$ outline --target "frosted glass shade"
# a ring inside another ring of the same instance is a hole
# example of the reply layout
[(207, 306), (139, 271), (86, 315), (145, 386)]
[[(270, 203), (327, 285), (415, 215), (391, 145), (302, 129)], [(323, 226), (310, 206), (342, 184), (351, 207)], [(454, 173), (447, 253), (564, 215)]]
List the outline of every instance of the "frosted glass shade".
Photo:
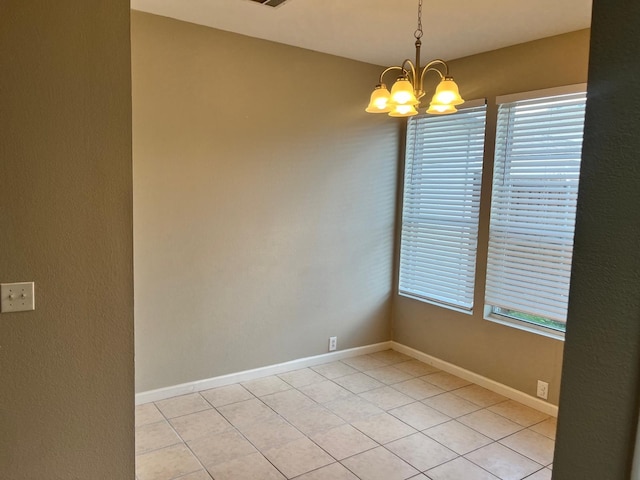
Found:
[(395, 117), (407, 117), (419, 114), (414, 105), (394, 105), (388, 116)]
[(394, 84), (391, 90), (391, 103), (397, 105), (418, 105), (419, 103), (415, 95), (413, 86), (409, 80), (405, 77), (400, 77)]
[(460, 95), (458, 87), (452, 77), (444, 77), (437, 86), (432, 102), (442, 105), (459, 105), (465, 102)]
[(426, 112), (426, 113), (431, 114), (440, 115), (449, 114), (457, 112), (457, 110), (454, 105), (445, 105), (432, 102)]
[(384, 84), (378, 84), (375, 88), (371, 95), (369, 104), (365, 110), (366, 112), (371, 113), (387, 113), (391, 111), (391, 107), (389, 104), (390, 97), (390, 93)]

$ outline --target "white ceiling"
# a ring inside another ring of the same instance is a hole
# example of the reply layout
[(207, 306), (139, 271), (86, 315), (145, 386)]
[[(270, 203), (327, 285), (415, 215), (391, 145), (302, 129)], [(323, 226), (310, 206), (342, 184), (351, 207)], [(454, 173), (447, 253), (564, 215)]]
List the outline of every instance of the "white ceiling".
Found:
[[(290, 0), (278, 7), (270, 7), (248, 0), (132, 0), (131, 5), (135, 9), (250, 36), (381, 65), (396, 64), (414, 55), (413, 35), (417, 25), (417, 0)], [(592, 0), (423, 0), (423, 60), (442, 58), (447, 60), (589, 27)]]

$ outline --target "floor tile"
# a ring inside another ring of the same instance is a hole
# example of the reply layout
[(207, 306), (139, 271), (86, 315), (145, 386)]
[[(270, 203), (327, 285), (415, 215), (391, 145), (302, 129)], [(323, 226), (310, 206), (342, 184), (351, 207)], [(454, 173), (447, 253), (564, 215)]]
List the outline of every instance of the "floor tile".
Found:
[(339, 417), (321, 405), (316, 405), (308, 408), (285, 413), (283, 415), (289, 422), (306, 435), (312, 435), (312, 434), (328, 430), (337, 426), (344, 424), (344, 420)]
[(497, 393), (491, 391), (478, 385), (473, 384), (455, 390), (452, 393), (482, 407), (487, 407), (507, 400), (507, 398)]
[(219, 413), (213, 409), (203, 411), (175, 418), (169, 421), (170, 423), (184, 441), (188, 441), (208, 435), (214, 435), (223, 431), (233, 428), (229, 422)]
[(295, 480), (358, 480), (358, 478), (340, 463), (333, 463), (333, 464), (323, 467), (305, 474), (296, 478)]
[(255, 453), (210, 467), (209, 470), (215, 480), (284, 480), (285, 478), (276, 468), (259, 453)]
[(361, 356), (353, 357), (342, 360), (342, 362), (358, 370), (363, 371), (369, 370), (381, 367), (386, 366), (385, 362), (378, 360), (368, 355), (363, 355)]
[(317, 405), (317, 403), (299, 391), (294, 389), (284, 391), (260, 397), (262, 401), (278, 413), (282, 414), (285, 412), (297, 410)]
[(349, 391), (338, 385), (332, 381), (325, 381), (301, 387), (298, 389), (303, 393), (318, 403), (325, 403), (347, 397), (352, 395)]
[(350, 425), (346, 424), (311, 436), (312, 440), (336, 459), (340, 460), (376, 447), (379, 445), (368, 437)]
[(531, 425), (530, 430), (543, 435), (553, 440), (557, 439), (556, 438), (557, 420), (555, 417), (551, 417), (546, 420), (537, 424)]
[(139, 480), (171, 480), (177, 477), (202, 470), (202, 467), (198, 461), (184, 444), (179, 444), (136, 456), (136, 474)]
[(217, 435), (200, 438), (186, 443), (189, 447), (204, 466), (208, 469), (216, 465), (234, 460), (238, 458), (246, 456), (256, 452), (256, 450), (241, 434), (234, 430), (228, 430)]
[(521, 404), (513, 400), (507, 400), (507, 401), (499, 403), (488, 408), (493, 412), (503, 416), (523, 426), (528, 427), (547, 419), (549, 416), (543, 413)]
[(392, 365), (394, 364), (412, 360), (411, 356), (392, 350), (386, 350), (378, 352), (368, 355), (375, 359), (383, 362), (388, 365)]
[(387, 450), (383, 447), (379, 447), (372, 450), (367, 451), (342, 461), (345, 466), (354, 473), (362, 480), (405, 480), (419, 473), (417, 470), (395, 455)]
[(209, 403), (215, 407), (218, 407), (254, 398), (254, 396), (240, 384), (227, 385), (229, 386), (220, 387), (201, 392), (201, 394)]
[(552, 471), (547, 468), (543, 468), (545, 469), (540, 470), (537, 472), (526, 478), (525, 480), (552, 480)]
[(213, 480), (209, 473), (204, 470), (203, 470), (196, 472), (182, 476), (176, 479), (177, 480)]
[(458, 454), (440, 444), (432, 439), (421, 433), (417, 433), (384, 445), (388, 449), (404, 460), (418, 470), (423, 471), (447, 462), (457, 457)]
[(419, 378), (413, 378), (413, 379), (398, 383), (393, 385), (393, 388), (417, 400), (423, 400), (446, 392), (442, 389)]
[(161, 413), (157, 408), (154, 403), (147, 403), (135, 407), (135, 427), (158, 422), (164, 420), (164, 417)]
[(361, 397), (382, 409), (387, 410), (399, 407), (414, 402), (414, 399), (388, 386), (368, 391), (360, 394)]
[(320, 365), (310, 368), (314, 371), (318, 373), (328, 379), (332, 379), (351, 374), (356, 373), (359, 371), (344, 363), (337, 361), (339, 362), (334, 362)]
[(461, 423), (485, 435), (494, 440), (498, 440), (523, 429), (522, 426), (488, 410), (484, 409), (456, 419)]
[(419, 480), (550, 480), (556, 425), (556, 419), (416, 360), (390, 350), (272, 376), (164, 400), (136, 407), (136, 480), (270, 480), (357, 480), (397, 478)]
[(448, 421), (452, 419), (450, 417), (420, 402), (414, 402), (414, 403), (390, 410), (388, 413), (401, 420), (417, 430), (423, 430)]
[(422, 432), (452, 450), (461, 455), (468, 453), (473, 450), (492, 443), (492, 440), (485, 436), (454, 420), (428, 429)]
[(389, 385), (397, 383), (411, 379), (412, 375), (397, 369), (393, 366), (386, 366), (384, 367), (378, 368), (366, 371), (366, 374), (385, 384)]
[(497, 477), (486, 471), (469, 461), (461, 457), (439, 466), (425, 472), (428, 477), (433, 480), (499, 480)]
[(471, 384), (469, 382), (463, 379), (454, 375), (444, 372), (439, 372), (420, 377), (421, 379), (439, 387), (446, 391), (457, 389)]
[(497, 443), (494, 443), (467, 454), (465, 458), (495, 475), (503, 480), (520, 480), (542, 468), (541, 465)]
[(383, 413), (378, 415), (370, 417), (366, 419), (357, 421), (352, 423), (353, 426), (374, 440), (381, 444), (387, 443), (412, 434), (416, 433), (415, 429), (387, 413)]
[(500, 443), (543, 465), (548, 465), (553, 462), (554, 446), (554, 442), (547, 437), (527, 429), (526, 429), (500, 440)]
[(260, 451), (270, 448), (273, 448), (304, 437), (302, 433), (283, 419), (279, 417), (275, 417), (266, 421), (250, 424), (241, 430), (242, 434)]
[(172, 418), (197, 412), (212, 408), (210, 404), (198, 393), (194, 393), (159, 401), (155, 403), (164, 416), (168, 418)]
[(265, 421), (278, 415), (270, 408), (258, 399), (252, 399), (224, 406), (217, 409), (230, 423), (239, 428), (258, 422)]
[(154, 450), (176, 444), (181, 442), (180, 438), (166, 420), (141, 426), (135, 429), (135, 453), (138, 454)]
[(433, 373), (441, 371), (437, 368), (417, 360), (409, 360), (404, 362), (395, 364), (393, 366), (398, 369), (405, 372), (410, 374), (415, 377), (418, 377)]
[(458, 417), (479, 410), (481, 407), (469, 401), (450, 393), (445, 393), (440, 395), (423, 400), (423, 403), (451, 417)]
[(303, 438), (286, 444), (282, 446), (264, 451), (263, 453), (272, 464), (288, 478), (292, 478), (335, 462), (334, 459), (307, 438)]
[(357, 394), (377, 388), (383, 387), (384, 384), (368, 375), (361, 372), (334, 379), (333, 381), (353, 393)]
[(302, 369), (293, 371), (278, 375), (279, 377), (290, 385), (296, 388), (314, 383), (317, 383), (325, 380), (325, 377), (317, 373), (313, 370), (309, 368)]
[(248, 390), (254, 395), (258, 397), (290, 389), (293, 387), (284, 381), (277, 376), (266, 377), (242, 383), (242, 386)]
[(358, 396), (353, 395), (332, 402), (326, 403), (325, 407), (340, 417), (347, 422), (352, 422), (373, 416), (384, 412), (383, 410), (364, 399)]

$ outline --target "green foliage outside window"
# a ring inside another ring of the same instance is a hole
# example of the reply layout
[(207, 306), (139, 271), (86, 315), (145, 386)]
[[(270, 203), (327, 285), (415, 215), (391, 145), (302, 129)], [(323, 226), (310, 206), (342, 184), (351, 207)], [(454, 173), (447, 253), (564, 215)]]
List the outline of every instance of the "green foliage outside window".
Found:
[(496, 314), (509, 317), (515, 319), (541, 326), (563, 332), (565, 331), (565, 322), (562, 322), (544, 317), (525, 313), (514, 310), (506, 309), (498, 307), (494, 307), (492, 311)]

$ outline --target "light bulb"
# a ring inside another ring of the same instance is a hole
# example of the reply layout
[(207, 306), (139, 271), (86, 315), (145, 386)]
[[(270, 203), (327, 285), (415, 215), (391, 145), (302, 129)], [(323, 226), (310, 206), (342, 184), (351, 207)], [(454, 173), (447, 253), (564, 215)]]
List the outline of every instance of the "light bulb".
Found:
[(388, 103), (388, 98), (381, 97), (377, 97), (373, 102), (376, 108), (381, 109), (381, 110), (386, 108)]

